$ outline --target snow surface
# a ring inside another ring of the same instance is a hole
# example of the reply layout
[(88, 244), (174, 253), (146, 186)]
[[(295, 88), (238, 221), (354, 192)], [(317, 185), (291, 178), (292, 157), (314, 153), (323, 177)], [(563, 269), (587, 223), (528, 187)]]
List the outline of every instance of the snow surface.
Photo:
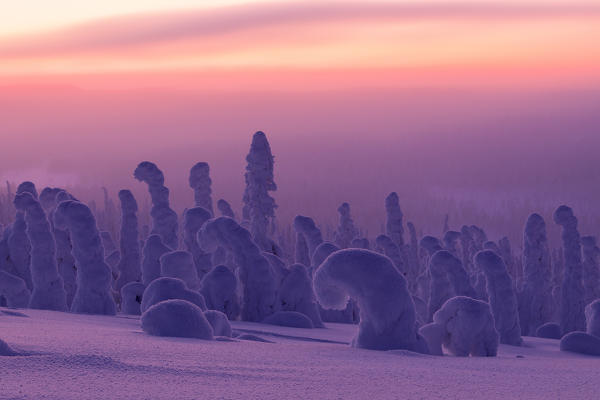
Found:
[(539, 399), (597, 399), (597, 383), (600, 377), (597, 357), (559, 351), (559, 340), (524, 337), (523, 347), (500, 345), (497, 357), (470, 358), (425, 356), (403, 351), (370, 351), (347, 346), (357, 329), (356, 325), (326, 324), (328, 329), (310, 330), (266, 325), (249, 322), (232, 322), (234, 333), (253, 335), (275, 343), (235, 339), (231, 342), (149, 336), (141, 331), (139, 317), (74, 314), (40, 310), (22, 310), (29, 318), (0, 314), (0, 337), (14, 350), (27, 356), (0, 357), (0, 399), (90, 399), (113, 398), (142, 399), (198, 399), (202, 398), (237, 399), (365, 399), (499, 399), (516, 398)]

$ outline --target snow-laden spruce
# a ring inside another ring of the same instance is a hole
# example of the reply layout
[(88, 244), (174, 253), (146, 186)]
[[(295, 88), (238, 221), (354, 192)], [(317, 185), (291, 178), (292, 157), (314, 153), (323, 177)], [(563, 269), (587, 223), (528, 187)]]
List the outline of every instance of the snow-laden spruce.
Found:
[(67, 310), (66, 294), (61, 276), (59, 275), (56, 258), (56, 247), (54, 237), (51, 232), (51, 228), (45, 213), (39, 201), (26, 191), (16, 195), (14, 202), (16, 209), (24, 213), (27, 227), (26, 232), (31, 245), (30, 269), (33, 286), (29, 306), (30, 308), (63, 311)]
[(121, 298), (121, 312), (125, 314), (136, 315), (141, 315), (141, 303), (145, 287), (142, 283), (138, 282), (129, 282), (122, 287), (120, 292)]
[(164, 244), (174, 250), (178, 249), (178, 241), (177, 237), (178, 229), (178, 225), (177, 214), (170, 208), (169, 201), (169, 189), (164, 186), (164, 176), (161, 170), (153, 163), (145, 161), (138, 165), (134, 172), (134, 176), (137, 180), (147, 183), (152, 202), (151, 214), (153, 223), (152, 229), (152, 233), (160, 235)]
[(156, 336), (195, 338), (207, 340), (213, 340), (213, 329), (200, 308), (194, 304), (188, 301), (179, 299), (172, 299), (157, 303), (143, 313), (141, 319), (141, 326), (145, 333)]
[(199, 279), (202, 279), (203, 276), (210, 271), (212, 267), (211, 254), (204, 252), (198, 244), (197, 237), (197, 233), (205, 222), (212, 218), (211, 212), (203, 207), (196, 207), (185, 210), (183, 224), (183, 238), (185, 247), (192, 255)]
[(546, 225), (544, 219), (538, 214), (530, 214), (525, 227), (523, 246), (523, 273), (524, 277), (523, 286), (519, 300), (520, 304), (519, 311), (520, 323), (523, 335), (534, 335), (538, 327), (552, 320), (554, 312), (554, 305), (552, 296), (551, 267), (550, 255), (546, 232)]
[(385, 198), (386, 220), (386, 235), (402, 250), (404, 247), (404, 238), (403, 215), (399, 203), (399, 198), (396, 192), (392, 192)]
[(337, 210), (339, 214), (339, 225), (335, 234), (335, 241), (336, 245), (342, 249), (350, 247), (353, 239), (358, 235), (357, 229), (356, 229), (351, 215), (350, 206), (348, 203), (344, 202), (339, 206)]
[(275, 211), (276, 207), (275, 201), (269, 194), (270, 191), (276, 191), (277, 187), (274, 181), (274, 160), (269, 143), (264, 133), (260, 131), (254, 134), (252, 140), (250, 150), (246, 158), (247, 163), (245, 177), (246, 186), (243, 198), (243, 219), (249, 222), (250, 231), (255, 242), (260, 249), (272, 252), (273, 248), (273, 244), (268, 234), (268, 230), (275, 216)]
[(319, 267), (315, 273), (313, 281), (318, 301), (324, 308), (343, 309), (347, 304), (349, 299), (354, 299), (357, 303), (360, 313), (359, 331), (352, 343), (354, 347), (378, 350), (403, 349), (424, 353), (428, 352), (424, 339), (417, 333), (416, 324), (415, 308), (404, 279), (388, 257), (368, 250), (358, 249), (344, 249), (331, 254)]
[[(61, 275), (66, 293), (67, 304), (70, 310), (77, 286), (77, 279), (76, 281), (77, 269), (76, 264), (72, 252), (72, 245), (70, 235), (68, 230), (59, 228), (52, 223), (54, 236), (56, 244), (56, 254), (59, 274)], [(55, 200), (56, 203), (49, 215), (49, 219), (54, 220), (54, 214), (57, 205), (64, 201), (74, 200), (73, 196), (61, 189), (56, 195)]]
[(305, 315), (311, 320), (314, 327), (320, 328), (324, 327), (320, 315), (313, 288), (312, 281), (305, 266), (301, 264), (295, 264), (289, 267), (289, 272), (283, 281), (279, 291), (280, 310), (285, 311), (293, 311), (301, 313)]
[(500, 335), (500, 343), (518, 346), (522, 344), (521, 331), (518, 314), (518, 305), (513, 283), (511, 278), (501, 257), (491, 250), (483, 250), (476, 254), (475, 258), (475, 262), (478, 268), (484, 272), (486, 279), (486, 288), (495, 322), (496, 329)]
[(473, 298), (476, 297), (475, 291), (471, 285), (468, 276), (459, 259), (447, 250), (440, 250), (431, 257), (429, 267), (431, 277), (430, 284), (428, 308), (429, 313), (427, 318), (431, 321), (435, 312), (450, 298), (456, 296), (465, 296)]
[(31, 293), (22, 279), (5, 271), (0, 268), (0, 297), (4, 297), (7, 307), (24, 308), (28, 307), (31, 295)]
[(120, 291), (122, 287), (131, 282), (141, 282), (141, 257), (138, 227), (138, 220), (137, 216), (138, 206), (133, 194), (128, 190), (121, 190), (118, 194), (121, 206), (120, 260), (117, 266), (119, 272), (119, 276), (115, 284), (115, 290)]
[(555, 211), (553, 216), (555, 223), (562, 227), (562, 236), (564, 256), (564, 274), (561, 292), (560, 315), (560, 322), (562, 333), (565, 334), (574, 331), (581, 331), (585, 328), (584, 301), (584, 297), (585, 293), (582, 280), (583, 270), (581, 255), (580, 235), (577, 228), (578, 224), (577, 218), (574, 215), (572, 209), (566, 206), (561, 206)]
[(54, 214), (54, 225), (60, 229), (68, 229), (73, 247), (72, 251), (77, 267), (77, 286), (71, 307), (72, 312), (80, 313), (101, 314), (112, 315), (116, 314), (116, 306), (111, 293), (111, 283), (112, 279), (110, 267), (104, 262), (104, 251), (94, 216), (86, 205), (76, 201), (68, 200), (60, 203)]
[(383, 253), (392, 260), (399, 272), (406, 276), (408, 272), (405, 264), (404, 263), (404, 259), (400, 249), (396, 242), (386, 235), (382, 234), (377, 237), (375, 241), (378, 248), (380, 248)]
[(211, 189), (210, 168), (207, 162), (199, 162), (191, 168), (189, 176), (189, 186), (194, 190), (194, 199), (196, 207), (202, 207), (207, 210), (212, 214), (214, 213), (211, 195), (212, 191)]
[(232, 209), (230, 205), (227, 201), (223, 199), (219, 199), (217, 202), (217, 208), (218, 208), (221, 215), (222, 216), (229, 217), (233, 219), (235, 219), (235, 214)]
[(161, 276), (167, 277), (178, 278), (185, 282), (187, 287), (190, 289), (195, 290), (199, 289), (200, 283), (194, 261), (191, 253), (186, 251), (174, 251), (162, 255), (160, 259)]
[(259, 322), (277, 310), (277, 284), (274, 272), (269, 262), (262, 254), (259, 248), (253, 241), (249, 232), (232, 219), (227, 217), (217, 217), (204, 224), (198, 235), (199, 243), (204, 250), (210, 252), (214, 251), (217, 247), (222, 246), (233, 255), (235, 262), (239, 269), (238, 275), (243, 289), (242, 304), (242, 311), (241, 315), (243, 320)]
[(180, 299), (188, 301), (196, 305), (204, 311), (207, 309), (205, 301), (202, 295), (195, 291), (188, 289), (184, 281), (178, 278), (166, 277), (161, 277), (151, 282), (143, 292), (140, 310), (143, 313), (153, 305), (166, 300), (173, 299)]
[[(322, 235), (320, 229), (316, 225), (312, 218), (300, 215), (298, 215), (294, 218), (293, 225), (294, 228), (298, 234), (303, 236), (307, 249), (309, 258), (311, 258), (313, 254), (316, 249), (323, 241)], [(308, 265), (304, 264), (308, 267), (313, 264), (311, 259)]]
[(160, 236), (156, 234), (152, 234), (146, 239), (143, 250), (142, 269), (142, 283), (147, 286), (154, 280), (161, 276), (160, 258), (162, 255), (171, 251), (171, 249), (164, 245)]
[(240, 311), (240, 306), (237, 294), (237, 289), (238, 283), (235, 274), (228, 268), (224, 265), (218, 265), (212, 269), (209, 273), (205, 275), (201, 283), (200, 293), (204, 296), (207, 308), (210, 310), (216, 310), (224, 313), (229, 320), (235, 320), (239, 317)]
[(496, 356), (499, 342), (499, 335), (495, 328), (494, 318), (488, 303), (463, 296), (449, 298), (433, 316), (433, 322), (423, 326), (419, 329), (419, 333), (426, 339), (430, 353), (434, 355), (443, 355), (442, 347), (451, 355), (465, 357), (469, 355), (483, 357)]
[(583, 236), (581, 240), (583, 259), (583, 281), (585, 293), (584, 298), (584, 304), (589, 304), (600, 297), (600, 248), (598, 247), (596, 237), (592, 236)]

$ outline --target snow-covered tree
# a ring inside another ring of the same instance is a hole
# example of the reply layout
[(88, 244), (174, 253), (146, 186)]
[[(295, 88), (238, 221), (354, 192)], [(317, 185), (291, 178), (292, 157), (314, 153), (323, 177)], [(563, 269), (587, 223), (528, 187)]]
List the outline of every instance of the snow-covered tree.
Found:
[(404, 250), (404, 238), (403, 215), (399, 203), (399, 198), (396, 192), (392, 192), (385, 198), (386, 220), (386, 235), (397, 245), (400, 250)]
[(585, 236), (581, 238), (583, 258), (583, 281), (585, 293), (584, 302), (585, 304), (589, 304), (593, 301), (600, 298), (600, 271), (599, 267), (600, 259), (600, 248), (598, 247), (596, 237), (592, 236)]
[(176, 251), (172, 252), (166, 253), (160, 257), (161, 276), (168, 277), (178, 278), (185, 282), (188, 289), (197, 290), (200, 286), (200, 282), (194, 262), (192, 254), (187, 251)]
[(202, 207), (196, 207), (185, 210), (184, 214), (183, 225), (183, 238), (186, 249), (192, 254), (199, 279), (202, 279), (203, 276), (210, 271), (212, 267), (211, 254), (204, 252), (198, 244), (197, 237), (197, 233), (205, 222), (212, 218), (211, 212)]
[(407, 273), (408, 273), (406, 265), (404, 263), (404, 259), (400, 249), (395, 241), (394, 241), (388, 236), (383, 234), (378, 236), (375, 241), (377, 246), (381, 249), (384, 254), (391, 259), (398, 270), (401, 273), (406, 277)]
[(214, 213), (211, 195), (212, 192), (211, 187), (212, 182), (209, 175), (210, 171), (208, 163), (204, 162), (199, 162), (191, 168), (189, 178), (189, 186), (193, 189), (194, 193), (195, 207), (202, 207), (207, 210), (212, 214)]
[(214, 310), (221, 311), (227, 316), (229, 320), (236, 320), (240, 313), (240, 306), (237, 291), (238, 281), (234, 273), (224, 265), (218, 265), (212, 269), (209, 273), (205, 275), (201, 283), (200, 293), (204, 296), (208, 310)]
[(345, 202), (338, 207), (339, 219), (339, 225), (335, 234), (335, 241), (338, 246), (343, 249), (351, 246), (352, 241), (357, 235), (357, 231), (354, 224), (351, 214), (350, 209), (350, 205)]
[(0, 297), (5, 298), (7, 307), (24, 308), (28, 307), (31, 295), (30, 291), (27, 287), (24, 281), (20, 278), (0, 269)]
[(162, 255), (171, 251), (171, 249), (163, 244), (161, 237), (156, 234), (151, 234), (146, 240), (143, 248), (142, 271), (142, 283), (147, 286), (154, 280), (161, 276), (160, 259)]
[(313, 288), (312, 281), (305, 266), (301, 264), (295, 264), (289, 267), (289, 272), (282, 282), (279, 292), (280, 309), (283, 311), (292, 311), (299, 312), (305, 315), (311, 320), (314, 327), (320, 328), (324, 327), (320, 315)]
[(309, 260), (309, 265), (305, 265), (309, 268), (312, 263), (312, 256), (317, 248), (323, 241), (322, 235), (320, 229), (317, 227), (312, 218), (298, 215), (294, 219), (293, 224), (294, 228), (298, 234), (302, 235), (307, 248)]
[(222, 216), (229, 217), (233, 219), (235, 219), (235, 215), (230, 205), (227, 201), (223, 199), (219, 199), (217, 202), (217, 207)]
[(117, 267), (119, 275), (115, 285), (115, 289), (120, 292), (121, 288), (129, 282), (141, 282), (141, 257), (137, 217), (138, 205), (131, 191), (127, 190), (121, 190), (118, 194), (121, 206), (120, 260)]

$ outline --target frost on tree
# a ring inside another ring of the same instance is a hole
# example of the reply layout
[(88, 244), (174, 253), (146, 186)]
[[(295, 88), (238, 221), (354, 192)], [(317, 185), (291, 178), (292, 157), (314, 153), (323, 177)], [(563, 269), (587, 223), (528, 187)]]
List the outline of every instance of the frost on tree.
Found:
[(430, 353), (434, 355), (443, 355), (442, 347), (452, 355), (466, 357), (470, 355), (484, 357), (496, 356), (499, 342), (499, 335), (495, 328), (494, 319), (488, 303), (463, 296), (449, 298), (433, 316), (433, 322), (423, 326), (419, 329), (419, 333), (426, 339)]
[(172, 299), (157, 303), (144, 312), (141, 318), (141, 325), (144, 332), (154, 336), (178, 337), (193, 338), (208, 340), (213, 340), (213, 328), (207, 320), (202, 310), (194, 304), (188, 301), (179, 299)]
[(391, 259), (398, 270), (401, 273), (405, 276), (407, 276), (407, 269), (404, 264), (404, 260), (401, 251), (396, 242), (392, 240), (389, 236), (383, 234), (378, 236), (375, 241), (378, 248), (380, 248), (383, 253), (384, 254)]
[(475, 291), (471, 285), (468, 276), (459, 259), (447, 250), (442, 250), (435, 253), (430, 261), (429, 269), (431, 275), (429, 305), (429, 320), (433, 319), (433, 314), (450, 298), (456, 296), (476, 297)]
[(289, 272), (283, 281), (279, 293), (280, 310), (285, 311), (293, 311), (301, 313), (305, 315), (311, 320), (314, 327), (320, 328), (324, 327), (319, 313), (319, 309), (313, 289), (312, 280), (309, 275), (305, 266), (301, 264), (295, 264), (289, 267)]
[(239, 317), (240, 311), (240, 306), (237, 294), (238, 281), (235, 275), (230, 269), (223, 265), (218, 265), (205, 275), (201, 283), (200, 293), (204, 296), (207, 308), (210, 310), (216, 310), (224, 313), (229, 320), (235, 320)]
[(475, 262), (478, 268), (484, 272), (486, 279), (486, 287), (490, 304), (495, 321), (495, 325), (497, 330), (500, 335), (500, 343), (512, 345), (521, 345), (522, 341), (518, 313), (518, 304), (512, 280), (506, 268), (504, 261), (494, 252), (490, 250), (483, 250), (476, 254), (475, 258)]
[(209, 175), (210, 171), (208, 163), (204, 162), (199, 162), (191, 168), (189, 178), (189, 186), (194, 190), (194, 199), (196, 207), (202, 207), (207, 210), (212, 214), (214, 213), (211, 195), (212, 192), (211, 187), (212, 182)]
[(357, 236), (357, 231), (354, 224), (350, 211), (350, 205), (345, 202), (339, 206), (337, 210), (339, 214), (339, 225), (335, 234), (335, 241), (338, 246), (342, 249), (350, 247), (353, 239)]
[(331, 254), (319, 267), (315, 273), (313, 281), (317, 299), (324, 308), (343, 309), (351, 298), (356, 300), (360, 313), (359, 331), (352, 344), (355, 347), (378, 350), (403, 349), (424, 353), (428, 352), (424, 339), (417, 333), (416, 324), (415, 308), (404, 279), (388, 257), (368, 250), (356, 249), (344, 249)]
[(0, 298), (5, 298), (7, 307), (24, 308), (28, 307), (31, 295), (31, 293), (22, 279), (5, 271), (0, 268)]
[(201, 294), (188, 288), (185, 283), (181, 279), (169, 277), (161, 277), (151, 282), (143, 292), (141, 306), (140, 308), (142, 313), (149, 309), (153, 305), (166, 300), (173, 299), (180, 299), (188, 301), (196, 305), (204, 311), (207, 309), (205, 301)]
[(26, 232), (31, 244), (30, 271), (32, 277), (33, 289), (29, 304), (29, 308), (63, 311), (67, 310), (66, 294), (61, 277), (58, 272), (55, 241), (45, 212), (37, 199), (28, 192), (24, 192), (16, 195), (14, 202), (16, 208), (24, 214), (27, 227)]
[(175, 251), (161, 255), (160, 260), (161, 276), (181, 279), (189, 289), (195, 290), (199, 289), (200, 283), (195, 265), (193, 259), (192, 254), (186, 251)]
[(128, 190), (121, 190), (118, 194), (121, 206), (120, 260), (117, 266), (119, 273), (118, 279), (116, 280), (115, 289), (118, 291), (129, 282), (141, 282), (141, 259), (137, 216), (138, 206), (133, 194)]
[(403, 214), (400, 207), (397, 192), (392, 192), (385, 198), (386, 220), (386, 235), (402, 250), (404, 247), (404, 239)]
[(519, 309), (520, 323), (523, 335), (534, 335), (538, 327), (552, 320), (554, 309), (552, 294), (551, 272), (551, 264), (549, 248), (546, 232), (546, 225), (544, 219), (538, 214), (531, 214), (526, 222), (523, 245), (523, 272), (524, 276), (523, 287), (519, 297), (520, 305)]
[(270, 191), (276, 191), (277, 187), (274, 181), (274, 158), (271, 152), (270, 146), (264, 133), (259, 131), (254, 133), (249, 153), (246, 158), (247, 163), (245, 177), (246, 186), (243, 198), (243, 219), (249, 222), (250, 231), (254, 241), (260, 249), (271, 252), (273, 252), (273, 243), (268, 234), (270, 226), (275, 216), (275, 211), (276, 207), (275, 201), (269, 194)]
[(80, 313), (101, 314), (112, 315), (116, 314), (116, 306), (111, 293), (111, 283), (112, 279), (110, 267), (104, 262), (104, 251), (94, 216), (86, 205), (76, 201), (71, 200), (59, 203), (54, 215), (54, 225), (60, 229), (65, 229), (69, 231), (73, 247), (72, 251), (77, 267), (77, 287), (71, 307), (72, 312)]
[(232, 219), (227, 217), (220, 217), (211, 220), (204, 224), (198, 235), (200, 245), (204, 250), (209, 252), (214, 251), (217, 247), (222, 246), (233, 255), (235, 263), (239, 269), (238, 274), (243, 291), (242, 302), (242, 311), (241, 315), (243, 320), (259, 322), (277, 310), (277, 283), (275, 274), (269, 262), (262, 254), (259, 248), (253, 241), (249, 232)]
[(600, 248), (598, 247), (596, 237), (592, 236), (583, 236), (581, 240), (583, 259), (583, 281), (585, 293), (584, 304), (589, 304), (593, 301), (600, 298)]
[(212, 218), (211, 212), (202, 207), (195, 207), (186, 210), (184, 213), (183, 228), (183, 238), (186, 249), (192, 254), (197, 273), (200, 279), (213, 268), (212, 267), (211, 254), (204, 252), (198, 244), (197, 237), (198, 232), (205, 222)]
[(553, 217), (556, 224), (562, 226), (562, 236), (564, 256), (564, 276), (561, 291), (560, 318), (561, 331), (565, 334), (574, 331), (580, 331), (585, 328), (584, 303), (584, 289), (582, 280), (583, 268), (581, 258), (581, 251), (580, 236), (577, 228), (578, 222), (572, 211), (572, 209), (566, 206), (560, 206), (555, 212)]
[(134, 176), (137, 180), (147, 183), (152, 202), (151, 213), (153, 224), (151, 233), (160, 235), (164, 244), (174, 250), (178, 249), (178, 241), (177, 237), (178, 229), (178, 225), (177, 214), (170, 208), (169, 201), (169, 189), (164, 186), (164, 176), (161, 170), (155, 164), (146, 161), (139, 164), (134, 172)]
[(171, 251), (171, 249), (164, 245), (160, 236), (156, 234), (152, 234), (146, 239), (143, 250), (142, 269), (142, 283), (147, 286), (154, 280), (161, 276), (160, 258), (162, 255)]
[(306, 245), (307, 252), (309, 260), (308, 259), (308, 264), (302, 263), (309, 268), (312, 264), (312, 260), (310, 259), (316, 249), (323, 241), (322, 235), (320, 230), (315, 224), (313, 218), (298, 215), (294, 218), (293, 225), (296, 232), (304, 238), (304, 242)]
[(230, 205), (227, 201), (223, 199), (219, 199), (217, 202), (217, 208), (218, 208), (221, 215), (222, 216), (229, 217), (233, 219), (235, 219), (235, 215)]

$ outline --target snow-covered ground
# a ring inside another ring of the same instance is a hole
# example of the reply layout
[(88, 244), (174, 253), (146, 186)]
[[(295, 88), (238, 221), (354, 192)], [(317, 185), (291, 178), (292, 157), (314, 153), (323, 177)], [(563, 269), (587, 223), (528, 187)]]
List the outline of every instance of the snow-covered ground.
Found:
[(465, 358), (428, 356), (400, 351), (372, 351), (352, 348), (347, 344), (355, 333), (356, 325), (327, 324), (327, 329), (296, 329), (244, 322), (233, 322), (235, 332), (257, 335), (273, 343), (236, 339), (232, 342), (174, 338), (153, 337), (142, 332), (138, 318), (126, 316), (95, 316), (36, 310), (19, 310), (28, 317), (9, 315), (13, 311), (0, 307), (0, 338), (25, 356), (0, 357), (0, 399), (332, 399), (546, 399), (594, 399), (599, 397), (600, 358), (559, 352), (557, 340), (524, 337), (524, 347), (500, 346), (498, 358)]

